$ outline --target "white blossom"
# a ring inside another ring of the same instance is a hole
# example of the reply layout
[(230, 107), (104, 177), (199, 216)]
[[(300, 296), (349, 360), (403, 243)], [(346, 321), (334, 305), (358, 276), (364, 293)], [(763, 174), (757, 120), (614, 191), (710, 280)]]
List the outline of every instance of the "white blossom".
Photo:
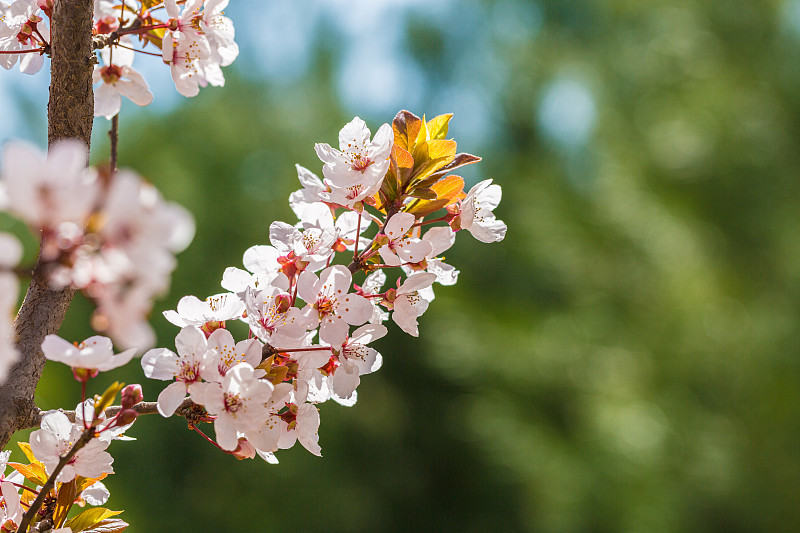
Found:
[[(47, 471), (52, 473), (62, 457), (68, 453), (84, 431), (83, 425), (72, 424), (64, 413), (57, 411), (53, 411), (44, 415), (41, 422), (41, 429), (31, 432), (30, 441), (31, 449), (37, 459), (45, 465)], [(70, 482), (76, 476), (81, 476), (89, 478), (96, 478), (105, 473), (113, 473), (112, 463), (113, 459), (105, 450), (110, 442), (96, 438), (91, 440), (83, 447), (75, 455), (64, 467), (56, 480), (62, 483)]]

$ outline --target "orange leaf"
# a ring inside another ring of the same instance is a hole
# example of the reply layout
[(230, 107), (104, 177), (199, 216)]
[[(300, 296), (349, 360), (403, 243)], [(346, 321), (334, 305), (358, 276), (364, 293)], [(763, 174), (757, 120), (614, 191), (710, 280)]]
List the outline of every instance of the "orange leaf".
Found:
[(436, 200), (422, 200), (412, 203), (405, 211), (409, 212), (417, 216), (425, 216), (456, 202), (458, 200), (465, 197), (463, 190), (464, 182), (462, 178), (458, 176), (449, 176), (430, 187), (437, 195)]
[(53, 516), (53, 522), (56, 527), (60, 527), (64, 522), (70, 509), (71, 509), (79, 492), (76, 486), (77, 484), (75, 478), (73, 480), (67, 483), (61, 483), (58, 489), (58, 494), (55, 508)]
[(30, 481), (40, 486), (44, 486), (48, 478), (48, 477), (43, 466), (35, 464), (27, 465), (16, 463), (8, 463), (8, 466), (10, 466)]
[(437, 195), (438, 199), (447, 199), (450, 201), (444, 206), (453, 204), (458, 200), (463, 199), (466, 195), (463, 190), (465, 184), (462, 177), (455, 175), (450, 175), (430, 187)]
[(70, 527), (73, 533), (77, 533), (97, 526), (103, 521), (121, 513), (123, 511), (112, 511), (108, 509), (100, 507), (96, 507), (84, 511), (69, 520), (65, 524), (66, 527)]
[(32, 451), (30, 444), (26, 442), (18, 442), (17, 444), (31, 463), (32, 464), (36, 464), (44, 467), (43, 463), (37, 460)]
[(443, 139), (447, 136), (449, 122), (453, 116), (452, 112), (447, 114), (443, 114), (435, 117), (426, 123), (426, 127), (429, 139)]
[(453, 140), (433, 139), (427, 142), (428, 146), (428, 157), (432, 160), (441, 159), (445, 159), (448, 163), (452, 161), (455, 156), (457, 147), (457, 143)]
[(422, 120), (412, 113), (406, 110), (402, 110), (397, 114), (392, 123), (396, 144), (410, 152), (412, 151), (423, 125)]

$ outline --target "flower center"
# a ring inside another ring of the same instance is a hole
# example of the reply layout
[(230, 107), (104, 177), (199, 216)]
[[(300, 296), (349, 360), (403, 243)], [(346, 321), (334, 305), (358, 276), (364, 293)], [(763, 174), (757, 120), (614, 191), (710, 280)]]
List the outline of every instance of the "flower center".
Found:
[(179, 373), (176, 377), (176, 381), (181, 381), (187, 383), (193, 383), (199, 380), (199, 362), (192, 362), (182, 361), (180, 364), (180, 369)]
[(360, 154), (354, 154), (351, 165), (352, 170), (361, 172), (365, 172), (368, 167), (374, 163), (367, 157)]
[(225, 392), (223, 396), (224, 407), (226, 411), (231, 413), (235, 413), (241, 409), (244, 405), (243, 401), (238, 394), (232, 394)]
[(101, 68), (101, 77), (105, 83), (113, 84), (117, 82), (122, 76), (122, 68), (116, 65), (112, 64)]
[(321, 296), (313, 306), (319, 312), (320, 318), (331, 314), (335, 311), (336, 303), (336, 299), (326, 296)]

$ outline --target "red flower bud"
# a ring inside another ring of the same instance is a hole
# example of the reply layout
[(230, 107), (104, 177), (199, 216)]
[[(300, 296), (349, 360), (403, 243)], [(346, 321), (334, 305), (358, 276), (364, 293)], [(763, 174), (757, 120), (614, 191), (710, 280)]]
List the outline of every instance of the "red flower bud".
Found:
[(138, 416), (138, 413), (132, 409), (123, 409), (119, 414), (116, 421), (115, 425), (120, 426), (124, 426), (130, 424), (134, 422)]
[(123, 388), (121, 392), (122, 397), (121, 402), (123, 409), (131, 409), (135, 405), (143, 400), (143, 394), (141, 385), (137, 384), (132, 384)]

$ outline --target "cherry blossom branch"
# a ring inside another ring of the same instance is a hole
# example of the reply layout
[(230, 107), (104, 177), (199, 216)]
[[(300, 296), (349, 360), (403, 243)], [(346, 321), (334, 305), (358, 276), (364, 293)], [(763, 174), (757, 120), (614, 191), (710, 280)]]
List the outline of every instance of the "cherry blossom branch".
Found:
[[(92, 49), (95, 50), (103, 48), (107, 46), (118, 45), (119, 38), (123, 34), (119, 32), (122, 31), (135, 30), (141, 27), (142, 19), (138, 17), (132, 21), (129, 26), (112, 32), (108, 34), (95, 36), (92, 41)], [(123, 2), (123, 10), (125, 4)]]
[[(204, 409), (187, 398), (177, 409), (174, 413), (190, 421), (203, 421), (207, 418), (207, 414)], [(131, 407), (138, 415), (149, 415), (158, 413), (157, 402), (140, 402)], [(29, 424), (19, 429), (28, 429), (40, 426), (42, 418), (47, 412), (37, 408), (35, 414), (30, 418)], [(108, 419), (115, 416), (122, 410), (122, 406), (110, 406), (103, 412)], [(57, 410), (66, 415), (70, 421), (74, 423), (77, 420), (75, 411), (59, 409)]]
[(31, 49), (25, 50), (14, 50), (10, 51), (4, 50), (0, 50), (0, 55), (5, 54), (15, 54), (13, 55), (28, 53), (32, 53), (37, 52), (42, 53), (46, 51), (45, 46), (40, 48)]
[[(93, 0), (73, 0), (55, 2), (51, 19), (51, 79), (48, 109), (48, 140), (51, 145), (60, 139), (77, 138), (90, 145), (94, 108), (92, 84), (93, 59), (92, 42)], [(75, 291), (71, 289), (50, 290), (46, 267), (40, 260), (33, 271), (31, 282), (13, 326), (19, 359), (10, 372), (7, 380), (0, 387), (0, 448), (4, 448), (15, 431), (28, 425), (37, 412), (34, 400), (35, 389), (46, 361), (41, 351), (41, 345), (46, 335), (56, 333), (60, 327)]]
[(70, 462), (80, 449), (90, 442), (95, 435), (95, 427), (88, 427), (81, 435), (67, 454), (61, 457), (58, 464), (40, 490), (38, 495), (25, 514), (16, 533), (25, 533), (33, 518), (41, 507), (45, 499), (54, 487), (57, 477), (66, 465)]

